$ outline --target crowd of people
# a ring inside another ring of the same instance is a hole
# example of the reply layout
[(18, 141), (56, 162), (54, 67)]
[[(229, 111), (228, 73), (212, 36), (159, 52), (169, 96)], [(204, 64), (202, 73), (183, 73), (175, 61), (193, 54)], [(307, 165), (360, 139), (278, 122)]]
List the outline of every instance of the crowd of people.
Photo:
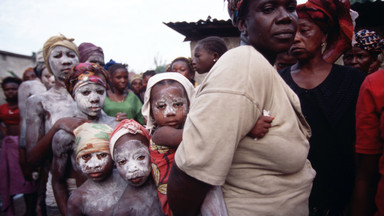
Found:
[[(0, 107), (0, 129), (3, 135), (0, 163), (0, 180), (1, 210), (7, 215), (16, 215), (12, 197), (17, 194), (24, 195), (27, 216), (96, 215), (252, 215), (309, 216), (384, 215), (384, 76), (383, 61), (384, 41), (375, 31), (355, 28), (349, 1), (333, 0), (311, 0), (298, 6), (295, 0), (227, 0), (229, 14), (233, 23), (240, 31), (241, 46), (228, 50), (224, 40), (216, 36), (207, 37), (197, 42), (192, 57), (176, 57), (161, 74), (151, 70), (129, 77), (128, 65), (111, 60), (105, 64), (103, 49), (89, 42), (76, 45), (73, 39), (60, 35), (50, 37), (44, 44), (41, 52), (43, 59), (33, 68), (27, 68), (21, 78), (5, 77), (1, 84), (6, 100)], [(200, 83), (195, 81), (195, 72), (205, 77)]]

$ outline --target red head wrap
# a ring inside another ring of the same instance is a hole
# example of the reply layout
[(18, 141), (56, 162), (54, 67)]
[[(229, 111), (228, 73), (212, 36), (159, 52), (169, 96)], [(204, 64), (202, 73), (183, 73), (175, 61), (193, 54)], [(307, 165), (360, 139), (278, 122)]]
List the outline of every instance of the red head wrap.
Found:
[(297, 11), (299, 19), (309, 19), (319, 26), (323, 32), (328, 34), (327, 43), (326, 49), (323, 54), (323, 57), (327, 62), (332, 63), (336, 61), (344, 51), (351, 47), (353, 32), (353, 25), (351, 16), (349, 12), (350, 8), (350, 4), (348, 0), (308, 0), (305, 4), (297, 5)]

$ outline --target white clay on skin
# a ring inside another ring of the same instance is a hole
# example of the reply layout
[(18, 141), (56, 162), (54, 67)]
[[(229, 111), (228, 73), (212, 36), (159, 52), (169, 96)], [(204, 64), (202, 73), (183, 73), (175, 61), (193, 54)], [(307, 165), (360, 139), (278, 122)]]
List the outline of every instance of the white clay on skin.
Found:
[(81, 86), (75, 89), (75, 93), (74, 93), (77, 106), (80, 111), (88, 116), (97, 116), (102, 108), (103, 108), (106, 97), (106, 92), (104, 87), (98, 84), (94, 83), (90, 83), (83, 86)]
[(79, 62), (79, 60), (75, 52), (68, 48), (63, 46), (55, 46), (50, 53), (48, 61), (52, 72), (59, 82), (64, 82), (65, 78), (70, 74), (72, 65)]
[[(161, 106), (160, 107), (165, 105), (165, 109), (163, 115), (165, 119), (169, 114), (174, 115), (175, 115), (178, 108), (177, 104), (182, 104), (183, 109), (183, 113), (188, 113), (188, 102), (186, 97), (174, 96), (176, 95), (171, 94), (166, 91), (159, 100), (153, 101), (155, 105), (153, 109), (154, 114), (155, 114), (162, 111), (157, 107)], [(178, 88), (176, 87), (170, 86), (169, 88)]]
[(111, 159), (110, 155), (109, 155), (105, 157), (100, 157), (100, 160), (99, 157), (96, 155), (102, 154), (99, 152), (92, 152), (94, 153), (90, 153), (91, 157), (88, 161), (84, 160), (81, 156), (78, 160), (79, 160), (79, 165), (83, 173), (86, 174), (98, 172), (101, 172)]
[[(114, 152), (117, 169), (121, 176), (130, 184), (132, 184), (131, 180), (138, 178), (144, 178), (140, 182), (133, 185), (138, 186), (144, 183), (150, 174), (151, 172), (150, 160), (149, 151), (147, 147), (138, 140), (132, 140), (115, 146)], [(139, 157), (144, 157), (143, 160)]]

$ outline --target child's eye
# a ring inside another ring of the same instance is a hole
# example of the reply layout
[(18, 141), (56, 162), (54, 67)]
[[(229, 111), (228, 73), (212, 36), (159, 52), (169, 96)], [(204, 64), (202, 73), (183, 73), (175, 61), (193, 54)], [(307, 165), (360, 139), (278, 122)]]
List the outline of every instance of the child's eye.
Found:
[(86, 90), (88, 91), (84, 91), (83, 90), (82, 95), (86, 96), (90, 94), (90, 91)]
[(179, 107), (183, 106), (183, 103), (176, 103), (175, 102), (174, 107)]
[(160, 104), (156, 106), (158, 107), (156, 108), (161, 109), (165, 109), (166, 105), (164, 104)]
[(140, 160), (140, 161), (145, 159), (145, 156), (140, 156), (136, 159), (139, 160)]
[(104, 93), (104, 90), (97, 90), (97, 93), (101, 95), (105, 94)]
[(106, 153), (101, 153), (98, 155), (102, 158), (108, 157), (106, 156), (109, 154)]
[(118, 165), (122, 166), (122, 165), (126, 164), (127, 160), (120, 160), (122, 161), (118, 161)]
[(88, 160), (92, 157), (91, 156), (90, 154), (86, 154), (82, 156), (82, 159), (84, 160)]
[(62, 53), (61, 52), (56, 54), (52, 57), (57, 58), (61, 58), (62, 57)]

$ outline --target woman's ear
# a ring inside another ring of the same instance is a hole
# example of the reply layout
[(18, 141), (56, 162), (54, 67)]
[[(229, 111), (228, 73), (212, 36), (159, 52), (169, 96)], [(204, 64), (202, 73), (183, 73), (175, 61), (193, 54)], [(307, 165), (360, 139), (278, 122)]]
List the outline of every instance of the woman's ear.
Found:
[(245, 20), (241, 18), (240, 17), (238, 21), (237, 28), (238, 28), (240, 32), (244, 32), (247, 28), (247, 24)]
[(217, 52), (214, 52), (213, 55), (214, 59), (217, 61), (220, 56), (219, 55)]
[(328, 33), (324, 33), (322, 39), (322, 43), (327, 43), (328, 35)]

